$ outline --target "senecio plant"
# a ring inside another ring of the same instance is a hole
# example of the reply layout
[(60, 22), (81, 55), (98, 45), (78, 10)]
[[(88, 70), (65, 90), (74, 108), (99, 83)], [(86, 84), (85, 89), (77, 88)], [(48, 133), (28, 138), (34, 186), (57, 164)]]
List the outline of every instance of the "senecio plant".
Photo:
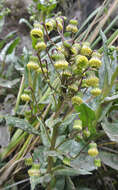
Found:
[[(45, 189), (50, 190), (54, 189), (58, 187), (62, 176), (63, 183), (70, 182), (71, 178), (68, 176), (72, 176), (82, 174), (90, 174), (85, 168), (83, 169), (76, 166), (78, 159), (82, 156), (86, 157), (92, 161), (94, 169), (101, 166), (101, 161), (99, 157), (99, 151), (92, 135), (96, 134), (96, 121), (87, 126), (79, 117), (79, 111), (82, 106), (101, 96), (101, 90), (99, 87), (99, 82), (98, 71), (102, 64), (101, 58), (101, 54), (95, 50), (92, 50), (88, 42), (81, 42), (75, 39), (75, 35), (78, 31), (78, 23), (76, 19), (71, 19), (66, 27), (65, 25), (66, 17), (62, 16), (58, 16), (41, 23), (34, 23), (34, 27), (30, 33), (34, 50), (34, 55), (29, 56), (29, 61), (26, 67), (28, 84), (21, 95), (21, 100), (25, 102), (29, 106), (25, 111), (25, 117), (29, 123), (36, 126), (35, 128), (40, 131), (40, 137), (37, 141), (38, 149), (35, 149), (32, 157), (26, 159), (26, 165), (30, 166), (28, 173), (30, 177), (32, 189), (34, 189), (36, 184), (41, 184)], [(52, 33), (56, 34), (62, 41), (56, 44), (50, 37)]]

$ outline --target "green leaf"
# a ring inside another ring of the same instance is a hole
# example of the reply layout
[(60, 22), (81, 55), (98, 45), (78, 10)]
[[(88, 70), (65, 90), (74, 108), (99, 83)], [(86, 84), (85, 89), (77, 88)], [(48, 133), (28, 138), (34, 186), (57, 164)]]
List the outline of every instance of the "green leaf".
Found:
[(106, 134), (107, 134), (111, 141), (113, 141), (118, 142), (118, 123), (116, 123), (108, 122), (106, 118), (105, 118), (102, 123), (102, 127), (104, 130)]
[(84, 149), (84, 153), (82, 153), (75, 159), (70, 162), (70, 166), (75, 169), (82, 169), (89, 172), (95, 170), (96, 168), (94, 164), (94, 158), (89, 156), (87, 152), (87, 149)]
[(89, 129), (91, 133), (95, 133), (96, 129), (92, 127), (92, 123), (95, 119), (95, 114), (94, 110), (91, 109), (88, 105), (84, 103), (84, 104), (79, 105), (81, 106), (76, 105), (75, 108), (76, 111), (78, 112), (80, 120), (82, 121), (82, 125), (85, 127), (89, 127), (87, 128)]
[(65, 188), (65, 177), (63, 176), (56, 176), (56, 183), (53, 189), (52, 187), (52, 190), (60, 190), (58, 189), (64, 190)]
[(66, 184), (67, 187), (65, 187), (69, 190), (76, 190), (76, 189), (73, 182), (72, 181), (70, 177), (66, 177), (66, 182), (67, 186)]
[(50, 147), (51, 143), (50, 145), (50, 137), (48, 136), (48, 132), (46, 128), (44, 127), (46, 127), (39, 118), (38, 119), (40, 123), (41, 136), (43, 145), (47, 147)]
[(27, 19), (23, 18), (21, 18), (19, 22), (19, 24), (25, 23), (31, 30), (33, 27), (29, 22)]
[(6, 116), (2, 118), (5, 118), (6, 122), (7, 127), (8, 126), (15, 127), (21, 129), (22, 129), (22, 130), (35, 135), (40, 135), (40, 133), (34, 128), (25, 120), (24, 119), (20, 119), (16, 117), (8, 116)]
[(40, 177), (38, 176), (34, 176), (30, 177), (31, 190), (34, 190), (36, 186), (36, 185), (40, 184), (44, 185), (42, 184), (48, 184), (51, 180), (51, 175), (49, 174), (45, 174), (45, 175)]
[(0, 18), (0, 31), (1, 33), (5, 20), (5, 18), (3, 16), (1, 20)]
[(100, 157), (102, 162), (106, 165), (116, 170), (118, 170), (118, 155), (116, 154), (104, 151), (100, 151), (99, 154)]
[(17, 45), (19, 43), (20, 39), (18, 36), (15, 40), (11, 41), (8, 48), (7, 47), (6, 55), (11, 54)]
[(84, 146), (84, 144), (76, 142), (75, 140), (69, 140), (65, 142), (58, 148), (60, 152), (61, 151), (64, 155), (68, 155), (69, 153), (69, 155), (74, 157), (75, 156), (79, 153)]
[(5, 80), (1, 78), (0, 81), (0, 87), (6, 88), (10, 88), (9, 89), (16, 85), (20, 80), (21, 79), (15, 79), (11, 81)]
[(80, 169), (76, 170), (78, 169), (75, 169), (67, 167), (62, 167), (64, 168), (59, 169), (55, 171), (54, 170), (54, 175), (56, 176), (60, 175), (59, 176), (61, 175), (62, 176), (72, 176), (85, 175), (92, 174), (90, 172)]

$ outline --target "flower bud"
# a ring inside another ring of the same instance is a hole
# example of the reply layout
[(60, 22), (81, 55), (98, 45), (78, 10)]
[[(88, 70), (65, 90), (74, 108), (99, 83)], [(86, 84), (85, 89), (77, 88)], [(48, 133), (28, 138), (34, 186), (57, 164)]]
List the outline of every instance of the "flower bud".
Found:
[(21, 100), (27, 102), (31, 100), (30, 96), (27, 94), (22, 94), (21, 96)]
[(64, 71), (63, 73), (62, 71), (62, 76), (67, 77), (71, 77), (73, 75), (68, 71)]
[(43, 32), (41, 28), (34, 28), (33, 30), (32, 28), (30, 35), (31, 33), (31, 37), (37, 38), (41, 38), (39, 39), (43, 38)]
[(90, 137), (90, 131), (86, 129), (83, 131), (83, 135), (87, 138)]
[(68, 22), (73, 25), (78, 25), (78, 21), (76, 19), (72, 19)]
[(33, 161), (32, 157), (28, 157), (30, 158), (26, 158), (25, 161), (25, 165), (28, 166), (32, 165)]
[(89, 148), (97, 148), (97, 144), (93, 142), (92, 141), (89, 145)]
[[(40, 68), (39, 68), (35, 71), (38, 73), (42, 73), (40, 74), (44, 73), (47, 73), (47, 71), (48, 73), (47, 68), (43, 67), (42, 69)], [(43, 73), (42, 71), (43, 69)]]
[(89, 43), (85, 42), (84, 44), (83, 42), (82, 49), (81, 47), (80, 53), (85, 56), (90, 56), (92, 53), (92, 51), (89, 45)]
[(95, 88), (91, 90), (91, 94), (94, 96), (99, 96), (101, 93), (101, 89), (97, 88)]
[(60, 60), (64, 60), (65, 57), (64, 56), (62, 53), (53, 53), (51, 57), (54, 61)]
[(79, 52), (81, 48), (80, 44), (76, 43), (73, 45), (72, 44), (71, 52), (75, 55), (77, 55)]
[(42, 41), (43, 42), (38, 42), (35, 47), (39, 52), (45, 50), (46, 48), (46, 44)]
[(71, 32), (74, 33), (78, 32), (78, 30), (77, 26), (70, 24), (68, 26), (67, 24), (66, 30), (67, 32)]
[(75, 104), (79, 105), (83, 103), (83, 101), (79, 96), (76, 96), (72, 97), (72, 104)]
[(30, 177), (35, 176), (40, 176), (40, 173), (39, 169), (36, 169), (32, 168), (28, 170), (28, 173)]
[(37, 56), (30, 56), (29, 60), (35, 62), (37, 62), (38, 64), (39, 60)]
[(73, 129), (76, 129), (80, 131), (82, 130), (82, 121), (80, 120), (75, 120), (74, 122)]
[(89, 60), (89, 64), (92, 68), (93, 67), (99, 68), (102, 64), (101, 60), (97, 57), (93, 57)]
[(67, 69), (68, 67), (68, 62), (65, 60), (60, 60), (56, 61), (56, 63), (54, 65), (55, 68), (58, 69)]
[(94, 165), (97, 167), (101, 167), (101, 160), (99, 159), (95, 159), (94, 161)]
[(97, 156), (99, 153), (97, 148), (91, 148), (88, 150), (88, 154), (93, 157)]
[(78, 55), (75, 57), (75, 61), (77, 65), (77, 67), (81, 68), (85, 68), (88, 64), (88, 60), (87, 57), (86, 57), (82, 55)]
[(85, 80), (86, 85), (89, 86), (95, 87), (98, 86), (99, 82), (99, 78), (98, 78), (95, 76), (91, 77), (93, 76), (90, 77), (86, 79)]
[(67, 48), (71, 48), (71, 45), (67, 40), (63, 42), (64, 47)]
[(77, 92), (78, 90), (78, 86), (76, 84), (72, 84), (68, 86), (68, 89), (72, 91)]
[(63, 26), (61, 22), (58, 21), (57, 23), (57, 27), (59, 30), (60, 31), (64, 30), (63, 29)]
[(46, 21), (46, 24), (45, 24), (48, 31), (52, 31), (56, 25), (56, 23), (54, 19), (50, 19), (47, 23)]
[(33, 70), (37, 70), (39, 67), (38, 63), (31, 61), (29, 61), (27, 65), (27, 68)]

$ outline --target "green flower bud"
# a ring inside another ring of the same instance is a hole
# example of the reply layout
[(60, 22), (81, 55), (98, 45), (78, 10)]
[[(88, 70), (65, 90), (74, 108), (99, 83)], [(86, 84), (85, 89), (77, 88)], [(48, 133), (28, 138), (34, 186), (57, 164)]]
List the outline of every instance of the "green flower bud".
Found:
[(74, 19), (72, 19), (68, 22), (73, 25), (78, 25), (78, 21)]
[(27, 166), (31, 166), (33, 162), (33, 160), (31, 156), (30, 158), (26, 158), (25, 161), (25, 165)]
[(83, 134), (87, 139), (90, 135), (90, 131), (85, 129), (83, 132)]
[(56, 61), (56, 63), (54, 65), (55, 68), (58, 69), (67, 69), (68, 67), (68, 62), (65, 60), (60, 60)]
[(30, 177), (35, 176), (40, 176), (40, 172), (39, 169), (34, 169), (32, 168), (28, 170), (28, 173)]
[(75, 58), (75, 63), (76, 61), (77, 67), (81, 68), (79, 67), (84, 68), (88, 65), (88, 60), (85, 56), (79, 55), (78, 54)]
[[(36, 71), (37, 73), (41, 73), (42, 74), (44, 72), (45, 73), (49, 72), (47, 70), (47, 68), (43, 67), (42, 69), (40, 68), (39, 67)], [(41, 71), (43, 70), (43, 72)]]
[(94, 157), (98, 155), (99, 153), (97, 148), (91, 148), (88, 150), (88, 154), (92, 157)]
[(37, 70), (39, 67), (38, 63), (31, 61), (29, 61), (27, 65), (27, 68), (33, 70)]
[(76, 43), (73, 45), (72, 44), (71, 52), (75, 55), (77, 55), (79, 52), (81, 48), (80, 44)]
[(43, 32), (41, 28), (34, 28), (33, 30), (32, 28), (30, 35), (31, 33), (31, 37), (38, 38), (43, 38)]
[(46, 44), (42, 41), (43, 42), (38, 42), (35, 47), (39, 52), (45, 50), (46, 48)]
[(64, 41), (63, 44), (65, 48), (71, 48), (71, 44), (67, 41)]
[(100, 59), (96, 57), (92, 57), (89, 61), (89, 65), (92, 67), (94, 67), (99, 68), (102, 64), (101, 60)]
[(98, 86), (99, 82), (99, 78), (98, 78), (95, 76), (91, 77), (93, 76), (90, 77), (86, 79), (85, 80), (86, 85), (89, 86), (95, 87)]
[(78, 30), (77, 26), (75, 26), (71, 24), (70, 24), (66, 27), (66, 31), (69, 32), (75, 33), (79, 31)]
[(69, 85), (68, 88), (70, 90), (76, 92), (78, 91), (78, 86), (75, 84), (71, 84), (73, 85)]
[(76, 129), (80, 131), (82, 130), (82, 121), (80, 120), (75, 120), (74, 122), (73, 129)]
[(84, 102), (83, 101), (79, 96), (76, 96), (72, 97), (72, 104), (75, 104), (80, 105)]
[(92, 53), (92, 51), (89, 45), (89, 43), (85, 42), (85, 44), (84, 42), (80, 51), (80, 54), (86, 56), (90, 56)]
[(101, 89), (97, 88), (95, 88), (91, 90), (91, 94), (94, 96), (99, 96), (101, 93)]
[(47, 23), (46, 21), (46, 24), (45, 24), (48, 31), (52, 31), (56, 26), (56, 23), (54, 19), (50, 19)]
[(38, 64), (39, 60), (37, 56), (30, 56), (29, 60), (33, 62), (37, 62)]
[(89, 145), (89, 148), (97, 148), (97, 144), (93, 142), (92, 141)]
[(101, 167), (101, 160), (99, 159), (95, 159), (94, 161), (94, 165), (97, 167)]
[(61, 53), (53, 53), (51, 57), (54, 61), (63, 60), (65, 59), (64, 55)]
[(67, 77), (71, 77), (72, 75), (69, 71), (65, 71), (61, 73), (63, 75), (61, 76)]
[(27, 102), (31, 100), (30, 96), (27, 94), (22, 94), (21, 96), (21, 100)]

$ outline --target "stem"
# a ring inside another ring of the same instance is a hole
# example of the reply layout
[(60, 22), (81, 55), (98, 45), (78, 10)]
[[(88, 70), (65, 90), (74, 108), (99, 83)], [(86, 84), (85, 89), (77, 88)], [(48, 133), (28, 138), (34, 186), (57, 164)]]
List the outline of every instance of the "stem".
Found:
[(25, 79), (23, 74), (22, 78), (19, 90), (17, 98), (15, 107), (14, 112), (16, 115), (16, 111), (17, 112), (20, 100), (20, 97), (24, 88), (24, 79)]

